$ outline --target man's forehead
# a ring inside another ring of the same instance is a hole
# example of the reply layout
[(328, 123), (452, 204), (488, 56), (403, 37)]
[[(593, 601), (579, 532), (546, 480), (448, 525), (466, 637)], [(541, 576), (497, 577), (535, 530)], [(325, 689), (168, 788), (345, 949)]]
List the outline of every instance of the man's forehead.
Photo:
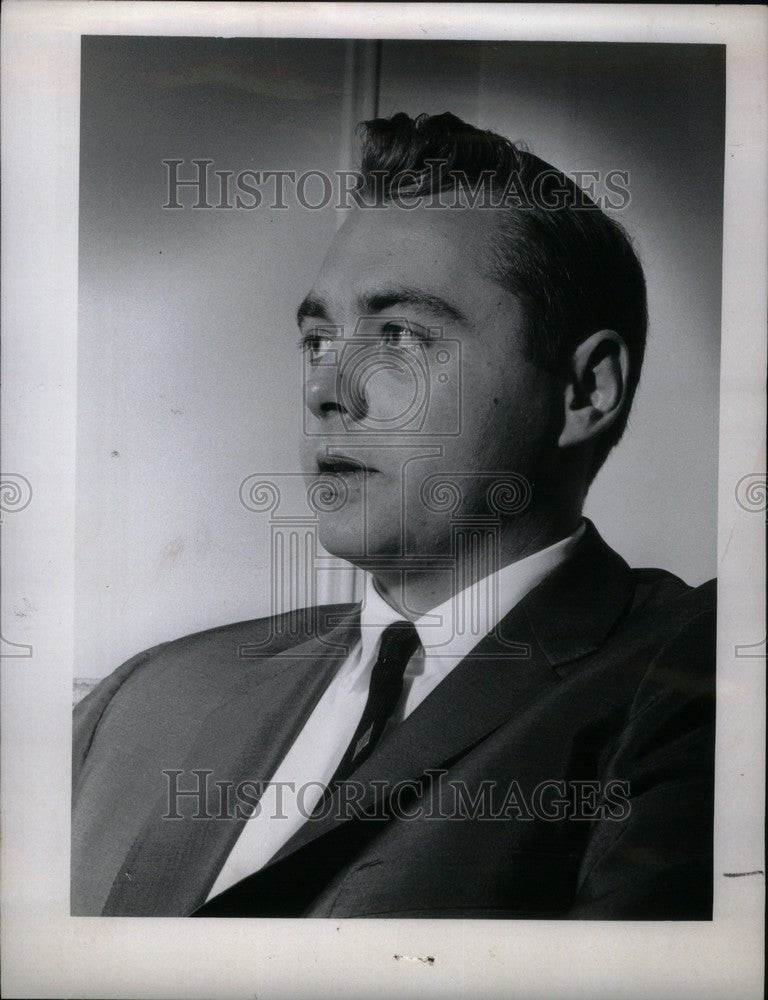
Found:
[[(419, 313), (439, 321), (448, 321), (456, 323), (466, 323), (469, 319), (456, 300), (438, 295), (417, 284), (389, 283), (379, 281), (368, 287), (350, 288), (351, 306), (360, 316), (402, 310), (410, 311), (415, 308)], [(297, 312), (298, 323), (309, 317), (331, 322), (335, 313), (344, 309), (340, 296), (327, 296), (317, 288), (311, 291), (302, 302)]]
[(417, 206), (409, 208), (390, 203), (374, 208), (360, 206), (350, 209), (333, 243), (333, 248), (341, 250), (346, 246), (358, 250), (367, 246), (374, 252), (385, 253), (393, 247), (401, 244), (417, 246), (428, 244), (437, 239), (446, 240), (465, 246), (468, 241), (474, 244), (485, 242), (502, 219), (501, 210), (449, 206), (437, 204), (429, 208), (429, 199), (423, 199)]
[(455, 320), (463, 317), (462, 303), (468, 305), (483, 292), (482, 286), (490, 280), (492, 238), (497, 221), (489, 216), (497, 214), (476, 209), (420, 208), (412, 210), (389, 206), (383, 209), (354, 209), (335, 236), (308, 298), (313, 303), (325, 303), (328, 312), (335, 309), (365, 307), (376, 310), (369, 300), (393, 299), (397, 288), (404, 291), (397, 301), (428, 307), (430, 299), (450, 304)]

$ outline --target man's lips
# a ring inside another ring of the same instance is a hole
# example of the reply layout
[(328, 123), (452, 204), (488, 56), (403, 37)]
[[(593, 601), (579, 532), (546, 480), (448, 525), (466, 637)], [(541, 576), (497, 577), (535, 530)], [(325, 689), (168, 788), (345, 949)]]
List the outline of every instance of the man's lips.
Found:
[(369, 466), (361, 460), (341, 454), (324, 454), (318, 454), (316, 459), (318, 474), (368, 474), (377, 472), (378, 470)]

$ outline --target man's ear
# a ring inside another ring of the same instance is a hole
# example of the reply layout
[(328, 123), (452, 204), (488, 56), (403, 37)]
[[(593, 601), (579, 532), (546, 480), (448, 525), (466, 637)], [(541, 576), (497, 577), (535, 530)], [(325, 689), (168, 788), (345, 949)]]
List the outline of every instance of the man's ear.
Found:
[(591, 335), (578, 346), (572, 357), (565, 389), (565, 418), (558, 444), (562, 447), (570, 447), (592, 440), (611, 426), (622, 412), (626, 398), (629, 366), (628, 350), (624, 339), (613, 330), (602, 330)]

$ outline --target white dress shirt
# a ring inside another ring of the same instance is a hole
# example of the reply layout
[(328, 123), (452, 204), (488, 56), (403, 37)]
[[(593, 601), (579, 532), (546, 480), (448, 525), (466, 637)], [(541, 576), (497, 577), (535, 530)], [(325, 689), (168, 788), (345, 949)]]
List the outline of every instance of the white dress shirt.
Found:
[[(320, 799), (355, 733), (367, 700), (370, 678), (384, 628), (404, 617), (381, 597), (370, 575), (366, 574), (364, 599), (361, 610), (361, 638), (333, 678), (264, 791), (258, 812), (247, 821), (209, 894), (209, 899), (263, 867), (299, 828)], [(520, 600), (566, 559), (584, 534), (583, 522), (573, 534), (544, 549), (504, 567), (463, 590), (414, 622), (421, 643), (406, 667), (402, 696), (389, 722), (390, 726), (407, 717), (478, 643)]]

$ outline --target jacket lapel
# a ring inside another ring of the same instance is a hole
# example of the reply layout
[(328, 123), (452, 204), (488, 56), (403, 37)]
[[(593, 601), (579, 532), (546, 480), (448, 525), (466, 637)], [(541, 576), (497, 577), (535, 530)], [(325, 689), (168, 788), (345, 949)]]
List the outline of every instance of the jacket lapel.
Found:
[(358, 608), (325, 636), (318, 637), (271, 658), (260, 661), (241, 686), (236, 696), (210, 714), (195, 740), (181, 769), (179, 789), (186, 789), (199, 771), (198, 788), (203, 780), (203, 798), (177, 796), (176, 819), (168, 819), (169, 805), (166, 793), (159, 796), (114, 881), (102, 914), (107, 915), (170, 915), (189, 912), (203, 902), (246, 819), (214, 818), (221, 813), (221, 790), (215, 782), (268, 781), (300, 731), (332, 677), (359, 637), (359, 612)]
[(621, 616), (626, 613), (635, 591), (634, 575), (624, 559), (604, 542), (592, 523), (585, 519), (586, 527), (583, 539), (570, 558), (528, 595), (522, 603), (538, 646), (548, 661), (562, 677), (578, 660), (599, 648)]
[[(557, 684), (557, 678), (537, 644), (524, 611), (514, 609), (504, 620), (504, 634), (522, 647), (511, 661), (507, 646), (498, 633), (487, 636), (430, 694), (404, 722), (391, 731), (360, 768), (351, 774), (348, 780), (358, 782), (369, 789), (359, 801), (360, 810), (373, 806), (377, 795), (403, 781), (417, 779), (426, 772), (459, 757), (518, 712), (541, 692)], [(272, 859), (274, 864), (344, 822), (343, 810), (338, 809), (340, 794), (337, 790), (325, 812), (326, 818), (308, 820)], [(373, 780), (377, 781), (379, 787), (368, 785)]]
[[(431, 693), (405, 721), (388, 735), (359, 769), (348, 777), (368, 790), (355, 805), (360, 811), (375, 805), (377, 795), (403, 781), (415, 779), (456, 759), (527, 707), (540, 694), (558, 684), (563, 668), (599, 647), (630, 600), (634, 589), (632, 574), (625, 562), (604, 543), (589, 521), (583, 541), (569, 560), (519, 603)], [(323, 813), (324, 818), (308, 819), (263, 869), (227, 890), (197, 913), (201, 916), (227, 911), (228, 901), (241, 901), (254, 893), (254, 900), (294, 855), (304, 856), (314, 841), (350, 822), (340, 805), (338, 789)]]

